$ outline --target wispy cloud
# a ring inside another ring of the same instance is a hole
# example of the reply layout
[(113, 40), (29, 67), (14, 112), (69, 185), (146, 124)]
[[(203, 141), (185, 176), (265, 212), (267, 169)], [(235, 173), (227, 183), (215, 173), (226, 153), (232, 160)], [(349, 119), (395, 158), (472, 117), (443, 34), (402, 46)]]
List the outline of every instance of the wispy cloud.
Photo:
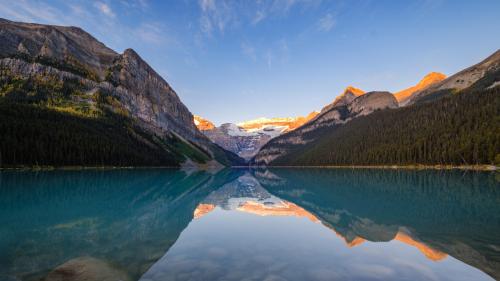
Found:
[(166, 43), (166, 41), (170, 41), (169, 37), (165, 33), (166, 28), (158, 23), (141, 23), (136, 29), (135, 27), (134, 33), (137, 37), (141, 39), (141, 41), (153, 44), (159, 44)]
[(303, 9), (318, 7), (322, 0), (279, 0), (257, 1), (243, 1), (221, 0), (200, 0), (198, 2), (201, 13), (199, 20), (200, 29), (202, 33), (210, 37), (217, 32), (224, 33), (224, 31), (230, 27), (239, 27), (243, 25), (256, 25), (265, 20), (280, 17), (286, 17), (292, 9), (300, 6)]
[(317, 7), (321, 2), (323, 0), (270, 0), (268, 1), (256, 1), (256, 10), (251, 17), (250, 21), (252, 25), (255, 25), (266, 19), (270, 18), (287, 16), (290, 11), (294, 8), (300, 6), (305, 9)]
[(252, 24), (255, 25), (262, 21), (266, 17), (266, 13), (264, 11), (260, 10), (258, 10), (255, 14), (255, 15), (252, 20)]
[(318, 20), (317, 26), (319, 31), (327, 32), (329, 31), (335, 26), (336, 22), (333, 15), (331, 13), (327, 13), (327, 14)]
[(113, 18), (116, 16), (115, 14), (109, 5), (105, 3), (98, 1), (96, 2), (94, 2), (94, 7), (96, 7), (100, 12), (109, 17)]
[[(147, 13), (149, 3), (145, 0), (124, 0), (113, 2), (108, 2), (107, 0), (95, 1), (68, 1), (62, 4), (58, 4), (47, 1), (38, 1), (20, 0), (14, 1), (4, 0), (0, 0), (0, 16), (12, 20), (48, 24), (80, 26), (97, 38), (101, 38), (110, 47), (118, 51), (128, 47), (136, 47), (144, 42), (156, 47), (161, 46), (170, 46), (178, 44), (175, 37), (162, 22), (141, 21), (139, 16)], [(115, 11), (130, 10), (138, 20), (132, 24), (128, 24), (120, 13)], [(118, 4), (113, 6), (108, 3)]]
[(212, 36), (214, 31), (216, 30), (223, 33), (226, 28), (228, 24), (236, 22), (235, 11), (232, 6), (231, 1), (221, 0), (200, 0), (199, 5), (201, 9), (200, 28), (203, 33), (208, 36)]
[(120, 3), (124, 6), (129, 8), (136, 9), (138, 8), (145, 11), (146, 10), (149, 8), (150, 4), (148, 0), (120, 0)]
[(19, 1), (9, 1), (1, 4), (0, 13), (4, 16), (14, 20), (29, 22), (38, 22), (50, 24), (68, 24), (68, 17), (58, 10), (49, 5), (44, 2), (36, 2), (34, 3), (23, 0)]

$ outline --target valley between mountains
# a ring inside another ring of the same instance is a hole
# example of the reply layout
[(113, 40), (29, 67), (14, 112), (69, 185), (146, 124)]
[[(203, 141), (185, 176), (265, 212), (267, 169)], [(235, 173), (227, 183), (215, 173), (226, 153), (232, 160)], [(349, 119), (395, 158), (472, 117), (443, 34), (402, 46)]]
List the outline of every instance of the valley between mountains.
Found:
[(477, 64), (448, 77), (442, 73), (431, 72), (414, 85), (395, 93), (377, 89), (360, 89), (350, 86), (318, 112), (309, 108), (307, 116), (254, 119), (237, 124), (227, 123), (217, 126), (201, 116), (193, 115), (182, 102), (179, 94), (131, 48), (120, 54), (110, 49), (80, 28), (16, 22), (0, 19), (0, 167), (67, 166), (155, 166), (213, 168), (228, 166), (320, 166), (407, 165), (500, 165), (500, 50)]

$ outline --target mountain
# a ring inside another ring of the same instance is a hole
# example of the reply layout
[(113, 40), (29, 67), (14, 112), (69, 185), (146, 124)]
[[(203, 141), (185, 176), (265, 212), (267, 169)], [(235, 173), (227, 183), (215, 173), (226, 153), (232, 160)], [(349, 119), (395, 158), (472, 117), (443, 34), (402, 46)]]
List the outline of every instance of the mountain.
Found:
[(185, 162), (214, 165), (242, 163), (242, 159), (214, 144), (199, 131), (193, 121), (193, 116), (167, 82), (158, 74), (132, 49), (127, 49), (121, 55), (115, 52), (78, 27), (68, 27), (15, 22), (0, 19), (0, 109), (2, 133), (0, 164), (6, 166), (31, 165), (59, 165), (168, 166), (178, 166)]
[(215, 128), (215, 125), (211, 122), (210, 121), (205, 119), (200, 116), (196, 115), (194, 115), (194, 122), (197, 127), (200, 131), (209, 130), (211, 130)]
[[(421, 164), (432, 165), (439, 164), (443, 165), (500, 164), (500, 134), (496, 128), (500, 127), (500, 121), (498, 117), (500, 105), (500, 50), (484, 61), (439, 82), (442, 76), (433, 74), (419, 84), (424, 87), (408, 96), (411, 91), (406, 90), (393, 96), (387, 92), (370, 92), (355, 98), (351, 95), (341, 95), (337, 101), (329, 105), (314, 119), (293, 131), (282, 135), (268, 142), (251, 161), (253, 165), (297, 165), (301, 166), (348, 165), (408, 165)], [(399, 108), (395, 98), (403, 98), (408, 97), (403, 104), (408, 106)]]
[(358, 89), (349, 86), (345, 91), (330, 104), (324, 107), (318, 115), (302, 126), (292, 131), (274, 139), (265, 145), (253, 159), (253, 163), (259, 165), (268, 165), (277, 159), (285, 156), (306, 144), (315, 140), (326, 129), (339, 126), (353, 119), (366, 115), (371, 114), (372, 112), (388, 108), (395, 108), (399, 106), (393, 94), (386, 92), (375, 91), (366, 93)]
[(292, 117), (278, 118), (260, 118), (247, 121), (236, 124), (242, 128), (246, 131), (257, 131), (273, 127), (281, 131), (280, 133), (290, 131), (295, 129), (315, 117), (319, 113), (314, 111), (305, 116)]
[(273, 138), (285, 133), (293, 130), (315, 117), (319, 113), (314, 111), (305, 116), (280, 118), (260, 118), (243, 122), (236, 124), (230, 123), (226, 123), (216, 128), (210, 121), (195, 115), (195, 123), (201, 131), (205, 135), (216, 144), (227, 150), (235, 153), (241, 157), (248, 159), (252, 158), (264, 144)]
[(478, 90), (490, 88), (493, 88), (498, 85), (497, 81), (500, 81), (500, 50), (497, 51), (479, 63), (463, 70), (439, 82), (434, 84), (427, 88), (413, 94), (411, 98), (406, 102), (409, 104), (413, 104), (427, 101), (454, 93), (473, 87)]
[(446, 75), (436, 72), (432, 72), (428, 74), (416, 85), (403, 90), (398, 92), (394, 94), (400, 106), (404, 106), (409, 99), (411, 98), (414, 93), (419, 92), (429, 87), (434, 84), (443, 80), (446, 79)]
[(352, 86), (348, 86), (341, 95), (338, 96), (333, 102), (326, 106), (320, 112), (324, 112), (328, 111), (334, 107), (346, 105), (350, 103), (356, 98), (364, 94), (365, 93), (363, 90), (356, 88)]

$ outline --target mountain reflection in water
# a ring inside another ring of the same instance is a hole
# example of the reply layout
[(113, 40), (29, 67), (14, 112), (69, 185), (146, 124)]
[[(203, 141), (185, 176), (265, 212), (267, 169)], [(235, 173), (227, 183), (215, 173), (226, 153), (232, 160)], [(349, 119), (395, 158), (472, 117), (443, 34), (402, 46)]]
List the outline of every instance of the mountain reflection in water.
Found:
[(488, 280), (500, 278), (500, 192), (495, 173), (442, 171), (315, 169), (238, 170), (229, 169), (213, 174), (202, 172), (187, 174), (180, 171), (159, 169), (153, 170), (19, 172), (0, 172), (0, 280), (90, 280), (246, 280)]

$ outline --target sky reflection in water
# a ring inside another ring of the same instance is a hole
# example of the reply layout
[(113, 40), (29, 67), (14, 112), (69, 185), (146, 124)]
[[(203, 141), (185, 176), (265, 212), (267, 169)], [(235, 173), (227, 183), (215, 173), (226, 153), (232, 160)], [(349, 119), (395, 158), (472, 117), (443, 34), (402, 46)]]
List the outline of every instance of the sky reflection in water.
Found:
[[(188, 175), (174, 170), (61, 171), (47, 172), (0, 172), (0, 280), (54, 280), (69, 272), (74, 281), (86, 277), (129, 280), (439, 280), (490, 280), (500, 278), (500, 215), (498, 179), (494, 173), (466, 173), (455, 171), (432, 171), (293, 169), (260, 170), (226, 170), (213, 174), (200, 172)], [(83, 273), (74, 273), (76, 267), (85, 269)]]

